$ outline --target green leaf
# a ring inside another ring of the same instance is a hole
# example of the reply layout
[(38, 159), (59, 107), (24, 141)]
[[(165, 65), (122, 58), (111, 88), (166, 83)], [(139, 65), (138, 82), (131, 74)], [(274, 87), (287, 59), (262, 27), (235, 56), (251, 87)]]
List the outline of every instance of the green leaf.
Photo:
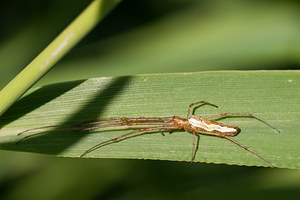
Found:
[[(228, 72), (211, 72), (164, 74), (142, 75), (118, 77), (99, 78), (54, 84), (36, 88), (31, 90), (1, 117), (0, 149), (48, 154), (66, 157), (78, 157), (87, 149), (101, 142), (131, 132), (130, 128), (96, 130), (89, 132), (56, 132), (45, 134), (30, 138), (16, 145), (15, 143), (30, 133), (18, 136), (19, 132), (36, 127), (52, 125), (74, 124), (103, 117), (169, 117), (175, 115), (186, 118), (188, 104), (203, 100), (216, 104), (219, 108), (204, 105), (195, 110), (195, 114), (207, 117), (222, 113), (252, 113), (265, 120), (282, 132), (278, 133), (258, 120), (247, 117), (235, 117), (225, 118), (218, 121), (226, 124), (237, 125), (241, 128), (240, 134), (232, 138), (266, 158), (276, 167), (285, 168), (300, 168), (300, 160), (299, 156), (300, 148), (299, 126), (300, 108), (299, 104), (300, 92), (300, 71), (230, 71)], [(119, 158), (152, 159), (179, 161), (191, 161), (193, 135), (185, 131), (174, 131), (163, 136), (158, 132), (152, 132), (148, 134), (140, 134), (101, 147), (89, 153), (84, 157), (97, 158)], [(221, 163), (254, 166), (268, 166), (268, 164), (256, 156), (227, 140), (222, 138), (204, 135), (200, 134), (200, 138), (194, 162)], [(52, 128), (49, 130), (59, 130), (59, 128)]]

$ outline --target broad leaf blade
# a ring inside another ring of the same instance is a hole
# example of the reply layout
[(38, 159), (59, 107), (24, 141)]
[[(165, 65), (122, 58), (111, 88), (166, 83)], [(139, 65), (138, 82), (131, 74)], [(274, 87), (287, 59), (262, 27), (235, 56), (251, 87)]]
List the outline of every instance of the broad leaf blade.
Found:
[[(258, 120), (244, 117), (239, 118), (235, 117), (220, 120), (220, 122), (239, 126), (242, 131), (234, 139), (265, 157), (277, 167), (288, 168), (300, 168), (300, 162), (300, 139), (298, 130), (300, 113), (299, 105), (300, 91), (300, 71), (255, 71), (237, 72), (212, 72), (142, 75), (123, 77), (99, 78), (54, 84), (33, 89), (10, 109), (1, 119), (1, 141), (0, 148), (9, 150), (35, 152), (67, 157), (79, 157), (84, 151), (100, 142), (113, 138), (131, 131), (133, 129), (113, 129), (97, 130), (89, 133), (85, 132), (58, 132), (40, 135), (29, 139), (17, 145), (14, 143), (30, 133), (23, 134), (25, 136), (17, 136), (18, 132), (31, 128), (50, 125), (74, 124), (102, 117), (167, 117), (175, 115), (186, 117), (188, 105), (197, 101), (204, 100), (218, 105), (219, 109), (208, 106), (202, 106), (195, 110), (195, 114), (207, 117), (222, 113), (251, 113), (260, 117), (273, 125), (282, 132), (278, 133)], [(85, 157), (102, 158), (127, 158), (190, 161), (192, 150), (192, 135), (184, 131), (176, 131), (170, 134), (166, 133), (164, 137), (158, 132), (139, 135), (104, 146), (90, 153)], [(194, 162), (220, 163), (255, 166), (269, 166), (264, 161), (225, 139), (201, 134)], [(53, 128), (49, 130), (59, 130)]]

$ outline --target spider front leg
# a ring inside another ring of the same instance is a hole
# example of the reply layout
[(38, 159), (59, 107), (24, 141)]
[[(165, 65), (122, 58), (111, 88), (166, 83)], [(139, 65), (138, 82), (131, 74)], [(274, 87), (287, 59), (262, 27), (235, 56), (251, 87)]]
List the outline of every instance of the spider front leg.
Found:
[[(151, 122), (164, 122), (166, 123), (171, 121), (173, 119), (169, 117), (165, 117), (159, 118), (158, 117), (152, 118), (140, 117), (136, 118), (116, 117), (114, 118), (100, 118), (95, 120), (87, 121), (77, 124), (56, 125), (45, 126), (28, 129), (17, 134), (20, 135), (27, 132), (29, 132), (39, 130), (50, 128), (78, 128), (78, 130), (85, 130), (84, 128), (80, 128), (82, 127), (95, 125), (100, 124), (110, 123), (121, 122), (130, 124), (132, 122), (140, 122), (144, 123)], [(44, 133), (49, 132), (53, 132), (51, 131), (41, 131)], [(100, 126), (98, 127), (102, 127), (104, 126)]]
[[(135, 118), (125, 118), (128, 119), (135, 119), (133, 120), (121, 120), (124, 118), (109, 118), (111, 119), (104, 122), (121, 122), (123, 123), (105, 125), (80, 128), (78, 128), (82, 126), (72, 125), (66, 125), (48, 126), (29, 129), (18, 134), (19, 135), (29, 131), (52, 127), (75, 127), (80, 129), (74, 129), (54, 130), (48, 130), (35, 133), (28, 135), (19, 140), (19, 141), (15, 143), (18, 144), (29, 138), (39, 135), (42, 135), (47, 133), (66, 132), (81, 132), (104, 128), (124, 127), (145, 126), (172, 126), (172, 122), (168, 121), (164, 121), (160, 122), (158, 120), (154, 121), (155, 120), (136, 122)], [(170, 118), (163, 118), (164, 119), (172, 119)], [(85, 127), (88, 124), (84, 124)], [(158, 119), (162, 119), (162, 118), (158, 118)]]

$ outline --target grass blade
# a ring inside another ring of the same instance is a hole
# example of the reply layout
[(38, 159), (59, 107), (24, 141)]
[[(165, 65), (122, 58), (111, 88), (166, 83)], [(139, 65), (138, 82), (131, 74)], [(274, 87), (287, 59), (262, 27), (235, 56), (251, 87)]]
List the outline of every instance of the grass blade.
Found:
[[(243, 130), (234, 139), (268, 159), (275, 167), (288, 168), (300, 168), (300, 160), (299, 156), (300, 148), (299, 126), (300, 110), (299, 101), (300, 95), (300, 71), (232, 71), (230, 72), (212, 72), (140, 75), (134, 76), (99, 78), (54, 84), (32, 89), (3, 116), (1, 123), (0, 148), (9, 150), (40, 153), (66, 157), (79, 157), (84, 151), (98, 143), (129, 132), (131, 130), (99, 130), (88, 133), (67, 133), (59, 132), (42, 135), (26, 140), (18, 145), (14, 144), (24, 136), (17, 136), (18, 132), (31, 128), (50, 125), (73, 124), (102, 117), (167, 117), (175, 115), (185, 117), (189, 103), (204, 100), (218, 105), (219, 109), (208, 106), (202, 106), (195, 110), (195, 114), (207, 117), (222, 113), (251, 113), (260, 117), (279, 129), (282, 133), (278, 133), (259, 121), (248, 117), (239, 118), (233, 117), (220, 120), (221, 123), (237, 125)], [(90, 153), (85, 157), (102, 158), (119, 158), (152, 159), (180, 161), (190, 161), (192, 146), (192, 135), (183, 131), (179, 131), (163, 136), (159, 133), (145, 134), (123, 140), (100, 148)], [(255, 166), (269, 166), (265, 162), (241, 148), (224, 139), (201, 134), (194, 162), (222, 163)]]
[(12, 80), (9, 84), (0, 91), (0, 116), (21, 96), (34, 84), (44, 75), (48, 72), (57, 61), (62, 57), (74, 46), (108, 13), (119, 1), (96, 0), (91, 2), (91, 3), (75, 20), (42, 51), (29, 65)]

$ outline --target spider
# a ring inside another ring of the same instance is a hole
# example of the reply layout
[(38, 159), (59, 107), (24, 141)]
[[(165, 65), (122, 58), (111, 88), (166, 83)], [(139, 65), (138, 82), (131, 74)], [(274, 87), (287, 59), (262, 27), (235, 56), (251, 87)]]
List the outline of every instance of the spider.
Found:
[[(272, 163), (259, 154), (245, 146), (234, 140), (230, 137), (237, 135), (240, 131), (240, 127), (232, 125), (226, 125), (213, 120), (230, 116), (248, 116), (257, 119), (279, 132), (280, 131), (262, 119), (250, 113), (223, 113), (207, 118), (191, 114), (191, 110), (194, 105), (205, 104), (219, 108), (215, 105), (205, 101), (201, 101), (190, 104), (188, 108), (187, 119), (176, 116), (168, 117), (138, 117), (134, 118), (128, 117), (102, 118), (94, 121), (90, 121), (74, 125), (59, 125), (39, 127), (26, 130), (17, 134), (20, 135), (23, 133), (46, 128), (57, 127), (72, 127), (77, 129), (65, 130), (60, 130), (64, 132), (78, 132), (104, 128), (119, 127), (135, 127), (142, 126), (144, 127), (108, 140), (102, 142), (86, 150), (80, 157), (82, 157), (94, 150), (108, 143), (117, 141), (128, 136), (139, 133), (159, 130), (164, 136), (163, 131), (171, 132), (174, 130), (178, 130), (182, 129), (192, 133), (193, 135), (192, 157), (191, 162), (193, 161), (195, 150), (195, 137), (196, 133), (211, 135), (224, 138), (236, 144), (246, 150), (254, 154), (266, 162), (272, 167), (274, 167)], [(52, 132), (58, 132), (59, 130), (37, 132), (26, 136), (17, 142), (18, 143), (30, 137), (41, 134)]]

